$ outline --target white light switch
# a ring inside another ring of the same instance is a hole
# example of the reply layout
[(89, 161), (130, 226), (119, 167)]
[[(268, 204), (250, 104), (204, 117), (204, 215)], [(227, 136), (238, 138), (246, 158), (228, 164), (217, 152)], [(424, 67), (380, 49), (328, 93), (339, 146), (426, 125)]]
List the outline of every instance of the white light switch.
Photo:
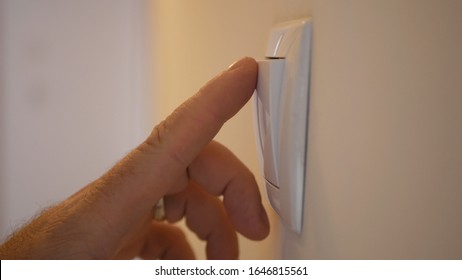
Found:
[(284, 64), (284, 59), (275, 59), (271, 60), (259, 61), (259, 80), (257, 88), (258, 95), (257, 114), (258, 125), (260, 133), (258, 138), (262, 147), (263, 159), (264, 157), (263, 167), (265, 178), (269, 183), (276, 187), (277, 187), (279, 183), (277, 169), (277, 160), (276, 156), (278, 147), (279, 119), (279, 109), (283, 76)]
[(271, 204), (286, 225), (295, 232), (300, 233), (302, 228), (303, 198), (305, 183), (305, 170), (307, 137), (310, 66), (311, 22), (306, 19), (280, 24), (271, 30), (266, 56), (267, 59), (258, 62), (259, 66), (255, 112), (257, 123), (257, 139), (262, 161), (262, 168), (269, 200)]

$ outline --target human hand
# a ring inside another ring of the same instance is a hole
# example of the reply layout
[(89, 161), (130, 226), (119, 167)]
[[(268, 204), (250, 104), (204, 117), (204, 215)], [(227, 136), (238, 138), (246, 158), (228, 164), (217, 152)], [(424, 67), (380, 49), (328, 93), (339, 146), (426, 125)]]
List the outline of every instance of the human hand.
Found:
[[(137, 256), (149, 259), (194, 259), (194, 254), (180, 229), (171, 224), (185, 217), (187, 226), (200, 238), (207, 241), (207, 257), (211, 259), (231, 259), (239, 257), (236, 231), (251, 239), (258, 240), (265, 238), (269, 232), (269, 224), (254, 177), (248, 169), (225, 147), (212, 140), (224, 123), (235, 114), (250, 98), (255, 88), (257, 76), (257, 65), (254, 59), (244, 58), (210, 81), (196, 94), (180, 106), (166, 119), (155, 127), (148, 139), (131, 152), (108, 172), (61, 203), (43, 212), (35, 219), (17, 232), (0, 247), (0, 259), (78, 259), (132, 258)], [(153, 221), (153, 206), (164, 196), (167, 222)]]

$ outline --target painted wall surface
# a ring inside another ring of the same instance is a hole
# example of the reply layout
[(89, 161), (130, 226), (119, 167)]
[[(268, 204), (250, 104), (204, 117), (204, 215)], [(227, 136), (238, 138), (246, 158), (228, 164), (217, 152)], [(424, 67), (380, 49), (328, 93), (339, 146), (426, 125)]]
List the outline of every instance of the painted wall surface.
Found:
[(143, 1), (84, 0), (80, 1), (38, 0), (0, 0), (0, 55), (1, 59), (0, 106), (0, 241), (43, 209), (65, 198), (101, 175), (141, 141), (149, 133), (152, 123), (150, 102), (143, 63), (146, 59), (143, 52), (145, 37), (144, 31)]
[(462, 54), (461, 17), (462, 1), (334, 1), (314, 1), (312, 13), (314, 25), (311, 108), (308, 153), (308, 181), (306, 186), (304, 228), (302, 236), (295, 236), (287, 232), (283, 234), (284, 258), (344, 259), (417, 259), (462, 258), (462, 167), (462, 109)]
[[(283, 230), (279, 237), (276, 215), (272, 216), (273, 233), (267, 241), (259, 243), (241, 241), (242, 258), (281, 258), (346, 259), (457, 258), (462, 258), (462, 203), (462, 148), (461, 104), (462, 100), (462, 58), (461, 19), (462, 1), (439, 1), (365, 1), (318, 0), (308, 1), (263, 0), (255, 1), (160, 1), (152, 1), (153, 26), (157, 27), (155, 62), (158, 70), (161, 111), (165, 115), (190, 96), (206, 81), (237, 58), (245, 55), (263, 57), (268, 31), (272, 24), (305, 16), (313, 16), (312, 86), (310, 109), (307, 179), (303, 233), (299, 237)], [(232, 149), (255, 173), (259, 174), (252, 127), (252, 106), (248, 105), (222, 129), (217, 139)], [(279, 255), (279, 245), (284, 248)]]

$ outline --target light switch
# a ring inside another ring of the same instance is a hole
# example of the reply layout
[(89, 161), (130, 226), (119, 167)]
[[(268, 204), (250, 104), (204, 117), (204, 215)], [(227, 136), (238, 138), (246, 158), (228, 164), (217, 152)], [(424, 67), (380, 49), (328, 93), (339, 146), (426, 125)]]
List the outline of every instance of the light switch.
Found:
[(278, 151), (279, 115), (279, 109), (281, 94), (284, 66), (284, 59), (272, 59), (259, 62), (259, 81), (257, 87), (258, 96), (256, 109), (259, 131), (259, 139), (264, 160), (263, 167), (265, 178), (270, 184), (277, 188), (279, 184), (277, 169), (277, 160), (276, 156)]
[(266, 55), (266, 59), (258, 62), (259, 68), (257, 88), (255, 98), (255, 111), (257, 127), (257, 139), (261, 157), (261, 162), (268, 198), (271, 204), (280, 217), (283, 223), (295, 232), (300, 233), (302, 228), (303, 204), (305, 183), (308, 112), (310, 69), (311, 20), (303, 19), (278, 25), (271, 30)]

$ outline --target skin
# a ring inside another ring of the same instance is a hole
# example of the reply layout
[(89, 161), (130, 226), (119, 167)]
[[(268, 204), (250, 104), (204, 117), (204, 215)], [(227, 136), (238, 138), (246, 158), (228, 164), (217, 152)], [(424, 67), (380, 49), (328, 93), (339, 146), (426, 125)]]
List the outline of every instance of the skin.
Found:
[[(224, 123), (238, 112), (250, 98), (256, 86), (258, 64), (251, 58), (243, 58), (210, 81), (162, 122), (155, 127), (148, 138), (105, 174), (64, 201), (44, 211), (37, 217), (10, 237), (0, 248), (0, 259), (95, 259), (132, 258), (136, 256), (147, 259), (194, 259), (194, 254), (182, 231), (172, 224), (185, 217), (187, 226), (207, 243), (206, 250), (208, 259), (234, 259), (238, 257), (237, 232), (253, 240), (261, 240), (269, 234), (269, 223), (254, 176), (227, 148), (212, 140)], [(167, 223), (153, 220), (153, 206), (164, 196)]]

